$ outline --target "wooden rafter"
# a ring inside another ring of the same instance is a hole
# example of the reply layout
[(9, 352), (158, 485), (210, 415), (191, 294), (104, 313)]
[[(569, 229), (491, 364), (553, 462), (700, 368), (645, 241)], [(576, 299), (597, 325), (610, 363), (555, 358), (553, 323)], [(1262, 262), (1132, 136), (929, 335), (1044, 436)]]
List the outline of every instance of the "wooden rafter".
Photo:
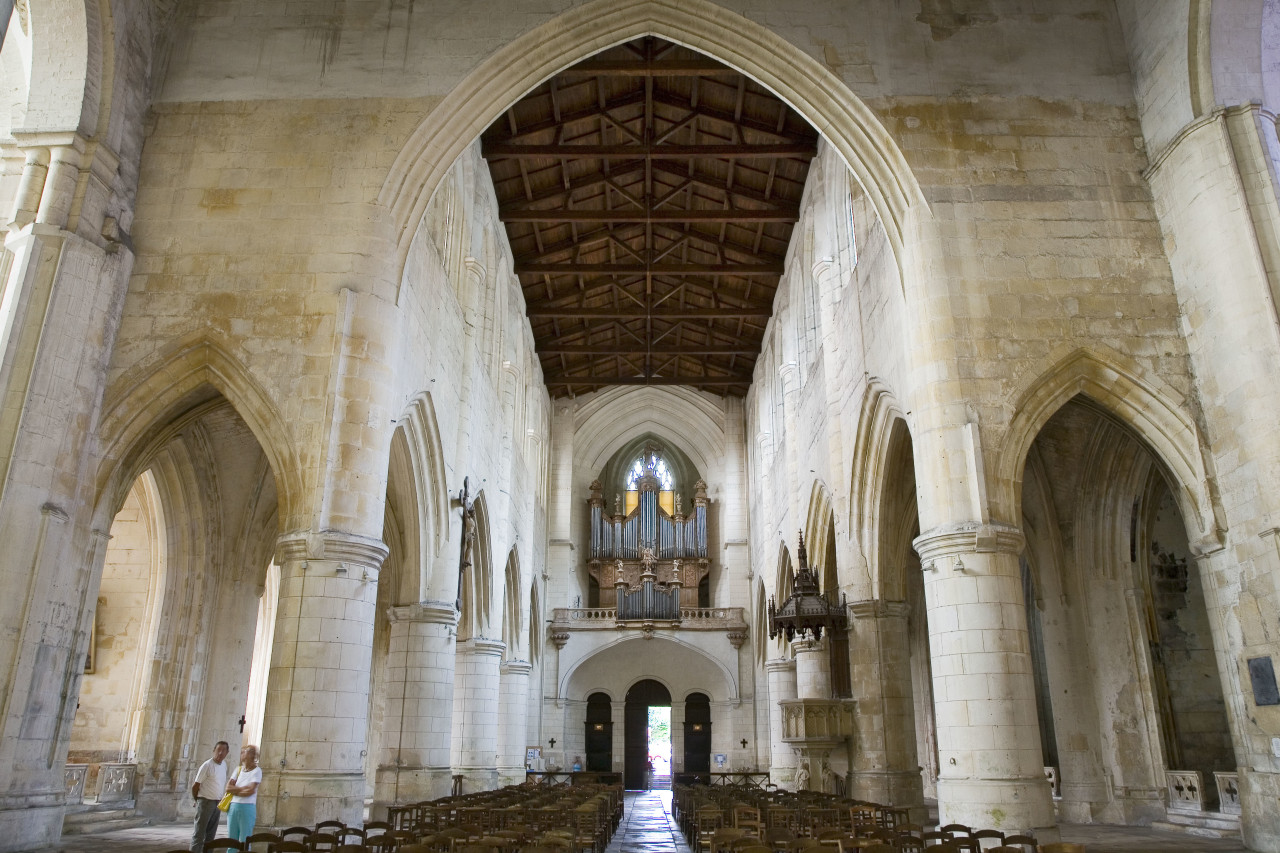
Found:
[(687, 384), (727, 395), (748, 391), (811, 161), (819, 135), (773, 94), (732, 69), (680, 45), (649, 37), (612, 48), (548, 80), (512, 107), (482, 135), (481, 148), (489, 166), (547, 385), (553, 395), (584, 393), (613, 384)]

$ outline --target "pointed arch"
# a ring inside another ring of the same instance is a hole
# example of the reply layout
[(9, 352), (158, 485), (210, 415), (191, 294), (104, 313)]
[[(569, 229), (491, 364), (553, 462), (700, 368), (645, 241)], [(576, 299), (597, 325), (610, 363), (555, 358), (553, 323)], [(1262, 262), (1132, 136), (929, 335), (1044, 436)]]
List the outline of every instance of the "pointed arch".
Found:
[(867, 591), (855, 594), (857, 598), (901, 600), (905, 594), (890, 562), (893, 557), (884, 544), (886, 526), (890, 520), (884, 510), (885, 496), (889, 494), (894, 471), (898, 470), (902, 451), (911, 441), (904, 409), (887, 385), (878, 377), (871, 377), (863, 397), (855, 439), (850, 491), (850, 530), (854, 530)]
[(458, 625), (458, 641), (472, 638), (487, 637), (493, 610), (493, 600), (490, 515), (484, 490), (477, 494), (473, 505), (475, 524), (470, 553), (471, 565), (465, 568), (461, 580), (461, 612)]
[(430, 573), (449, 537), (449, 498), (446, 486), (446, 468), (433, 401), (429, 393), (423, 392), (413, 398), (402, 412), (392, 439), (388, 479), (388, 498), (394, 500), (399, 524), (404, 542), (401, 581), (397, 594), (400, 603), (409, 604), (423, 600), (431, 586)]
[(1177, 493), (1177, 502), (1200, 550), (1217, 550), (1223, 542), (1223, 526), (1213, 490), (1212, 474), (1202, 451), (1202, 437), (1180, 394), (1121, 355), (1078, 349), (1068, 354), (1033, 382), (1016, 402), (1005, 441), (998, 457), (992, 493), (998, 518), (1021, 519), (1022, 481), (1030, 446), (1049, 418), (1071, 398), (1082, 395), (1131, 429), (1149, 447), (1164, 466)]
[(525, 613), (521, 602), (520, 563), (517, 547), (513, 546), (507, 557), (504, 574), (504, 606), (502, 616), (502, 640), (505, 646), (505, 657), (510, 660), (523, 659), (521, 655), (524, 633), (524, 621)]
[(812, 485), (804, 527), (804, 534), (807, 553), (810, 557), (811, 564), (826, 554), (833, 531), (831, 524), (833, 510), (831, 494), (825, 483), (816, 478)]
[(158, 446), (157, 441), (171, 426), (174, 417), (221, 394), (250, 428), (267, 457), (275, 479), (282, 530), (303, 526), (301, 467), (294, 450), (294, 442), (272, 398), (243, 365), (216, 342), (202, 335), (181, 343), (119, 377), (104, 397), (100, 430), (102, 453), (96, 479), (96, 523), (103, 529), (149, 456)]
[(707, 54), (761, 83), (793, 107), (825, 136), (858, 179), (881, 218), (900, 265), (907, 219), (927, 205), (903, 154), (874, 114), (833, 72), (793, 44), (764, 27), (707, 0), (594, 0), (536, 27), (497, 50), (457, 85), (416, 129), (398, 155), (380, 191), (378, 201), (392, 210), (401, 266), (431, 197), (459, 156), (510, 105), (551, 75), (608, 47), (646, 35), (656, 35)]

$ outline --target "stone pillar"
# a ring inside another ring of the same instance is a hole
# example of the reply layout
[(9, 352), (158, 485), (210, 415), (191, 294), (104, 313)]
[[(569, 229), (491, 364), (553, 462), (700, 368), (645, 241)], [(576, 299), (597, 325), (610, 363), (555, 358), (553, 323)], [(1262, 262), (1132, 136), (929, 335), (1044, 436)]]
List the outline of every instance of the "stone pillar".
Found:
[(770, 705), (769, 709), (770, 755), (770, 781), (780, 786), (789, 787), (794, 780), (796, 763), (793, 749), (782, 740), (784, 733), (780, 702), (797, 698), (797, 663), (791, 659), (782, 658), (767, 661), (765, 667), (768, 674)]
[(68, 223), (71, 209), (79, 178), (80, 151), (71, 146), (59, 146), (52, 149), (48, 170), (35, 219), (36, 223), (64, 229)]
[(682, 772), (686, 769), (684, 765), (685, 749), (684, 727), (685, 721), (685, 702), (673, 700), (671, 708), (671, 719), (670, 724), (672, 756), (671, 761), (673, 776), (677, 769)]
[(500, 669), (498, 742), (499, 746), (498, 771), (499, 785), (518, 784), (525, 780), (525, 748), (532, 743), (528, 729), (528, 698), (532, 664), (526, 661), (510, 660), (502, 662)]
[(19, 228), (34, 222), (46, 181), (50, 156), (47, 148), (27, 148), (23, 171), (15, 198), (11, 221), (13, 226)]
[(917, 754), (908, 621), (909, 607), (905, 602), (869, 600), (851, 603), (850, 642), (852, 693), (857, 709), (858, 730), (851, 767), (849, 796), (874, 802), (891, 803), (923, 810), (923, 786)]
[(456, 650), (454, 633), (457, 617), (453, 602), (431, 601), (389, 609), (390, 633), (386, 680), (385, 726), (375, 785), (375, 805), (380, 806), (431, 799), (448, 795), (451, 789), (450, 747)]
[(371, 658), (378, 572), (388, 549), (379, 541), (331, 531), (320, 534), (293, 534), (282, 537), (277, 550), (280, 589), (260, 758), (264, 777), (258, 799), (258, 822), (265, 826), (313, 825), (320, 820), (335, 819), (358, 824), (364, 817), (364, 757), (366, 752)]
[(796, 666), (796, 691), (795, 698), (808, 699), (832, 699), (830, 664), (829, 638), (814, 639), (807, 631), (805, 637), (793, 640), (791, 644)]
[(616, 700), (611, 703), (611, 718), (613, 722), (612, 749), (613, 749), (612, 762), (615, 772), (625, 773), (626, 752), (625, 747), (625, 699), (621, 700)]
[(1024, 539), (1020, 531), (1007, 525), (987, 524), (976, 529), (972, 524), (928, 531), (913, 542), (924, 568), (940, 766), (938, 785), (939, 822), (998, 828), (1007, 832), (1034, 831), (1041, 840), (1055, 840), (1056, 828), (1050, 789), (1044, 775), (1019, 561)]
[(482, 638), (471, 638), (458, 643), (453, 710), (453, 729), (458, 748), (458, 762), (453, 772), (464, 776), (464, 792), (497, 788), (497, 775), (500, 667), (505, 646), (501, 641)]

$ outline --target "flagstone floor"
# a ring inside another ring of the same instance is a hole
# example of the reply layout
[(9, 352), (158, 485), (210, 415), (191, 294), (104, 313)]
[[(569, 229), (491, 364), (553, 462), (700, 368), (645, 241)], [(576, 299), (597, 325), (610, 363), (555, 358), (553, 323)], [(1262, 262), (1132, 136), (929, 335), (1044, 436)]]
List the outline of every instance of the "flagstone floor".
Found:
[[(1084, 843), (1090, 853), (1244, 853), (1247, 849), (1238, 841), (1198, 838), (1186, 835), (1140, 828), (1097, 826), (1063, 825), (1061, 829), (1062, 840)], [(689, 853), (689, 848), (671, 815), (671, 791), (653, 791), (649, 792), (630, 792), (626, 795), (624, 818), (606, 853)], [(44, 849), (40, 853), (164, 853), (189, 846), (191, 827), (185, 824), (164, 824), (85, 836), (72, 836), (64, 839), (58, 846)], [(225, 824), (219, 833), (225, 836)]]

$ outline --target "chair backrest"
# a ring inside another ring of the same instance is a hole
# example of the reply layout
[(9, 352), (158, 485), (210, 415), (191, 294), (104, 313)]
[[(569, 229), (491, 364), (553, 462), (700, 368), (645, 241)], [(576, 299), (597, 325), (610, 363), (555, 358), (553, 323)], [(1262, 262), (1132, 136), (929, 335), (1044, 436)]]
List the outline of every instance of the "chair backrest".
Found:
[(1013, 834), (1011, 835), (1006, 835), (1003, 841), (1004, 846), (1023, 848), (1035, 851), (1037, 846), (1037, 842), (1035, 838), (1031, 836), (1023, 834)]
[(307, 853), (308, 848), (304, 842), (295, 840), (283, 840), (274, 845), (272, 853)]
[(315, 828), (317, 832), (325, 832), (331, 829), (334, 830), (342, 829), (346, 826), (344, 822), (334, 819), (329, 819), (317, 823)]
[(209, 841), (204, 843), (203, 849), (204, 853), (213, 853), (213, 851), (243, 851), (244, 847), (240, 840), (225, 838)]
[(324, 851), (328, 853), (337, 849), (341, 843), (337, 835), (317, 830), (308, 837), (306, 844), (308, 849), (314, 851)]
[(955, 823), (938, 827), (938, 831), (948, 833), (952, 835), (965, 835), (967, 836), (972, 834), (972, 829), (966, 825)]
[(280, 832), (281, 840), (290, 840), (290, 836), (297, 836), (305, 838), (311, 835), (313, 830), (311, 828), (303, 826), (294, 826), (285, 829)]

